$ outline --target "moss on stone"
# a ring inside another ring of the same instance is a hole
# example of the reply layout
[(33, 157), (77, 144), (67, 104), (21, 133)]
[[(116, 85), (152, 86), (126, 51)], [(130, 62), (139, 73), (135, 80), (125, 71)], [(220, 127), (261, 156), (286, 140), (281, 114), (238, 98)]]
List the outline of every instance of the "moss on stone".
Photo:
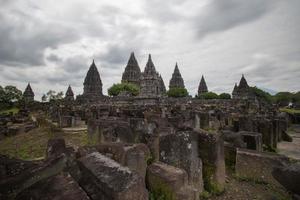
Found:
[(171, 188), (158, 177), (153, 176), (152, 175), (150, 179), (151, 185), (148, 185), (151, 195), (149, 196), (154, 200), (173, 200), (175, 199), (175, 195)]

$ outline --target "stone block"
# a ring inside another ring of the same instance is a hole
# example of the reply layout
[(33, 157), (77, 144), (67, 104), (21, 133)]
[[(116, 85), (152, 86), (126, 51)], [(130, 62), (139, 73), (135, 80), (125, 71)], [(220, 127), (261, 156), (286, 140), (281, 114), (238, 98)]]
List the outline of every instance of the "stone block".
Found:
[(258, 151), (262, 151), (262, 135), (261, 133), (245, 131), (240, 131), (239, 134), (241, 135), (242, 139), (246, 145), (246, 148)]
[(203, 172), (204, 188), (208, 191), (214, 193), (219, 193), (223, 192), (225, 183), (225, 164), (224, 151), (224, 147), (223, 134), (216, 132), (206, 132), (201, 130), (198, 135), (199, 154), (203, 164)]
[(188, 180), (189, 184), (193, 186), (199, 193), (203, 191), (202, 167), (202, 162), (199, 156), (198, 141), (198, 133), (194, 131), (179, 131), (173, 134), (164, 135), (160, 137), (160, 161), (172, 166), (177, 167), (183, 169), (187, 172), (188, 176)]
[(147, 167), (147, 178), (146, 180), (148, 188), (153, 196), (153, 197), (158, 199), (163, 198), (167, 200), (179, 200), (183, 199), (188, 200), (198, 200), (199, 193), (188, 186), (188, 182), (187, 173), (182, 169), (174, 167), (173, 166), (158, 162), (156, 162)]
[(137, 173), (132, 171), (127, 167), (122, 166), (115, 161), (97, 152), (95, 152), (80, 158), (78, 162), (82, 175), (79, 183), (85, 190), (88, 194), (91, 199), (114, 200), (130, 200), (134, 199), (139, 200), (148, 200), (148, 193), (145, 187), (143, 180)]

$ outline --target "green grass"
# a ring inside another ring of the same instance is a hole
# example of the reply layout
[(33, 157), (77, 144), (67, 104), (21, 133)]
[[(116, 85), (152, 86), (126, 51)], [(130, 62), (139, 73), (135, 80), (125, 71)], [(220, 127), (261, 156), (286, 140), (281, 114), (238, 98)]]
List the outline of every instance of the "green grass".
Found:
[(44, 128), (37, 128), (27, 133), (22, 133), (11, 137), (7, 137), (0, 141), (0, 154), (8, 155), (8, 156), (21, 159), (28, 160), (40, 159), (45, 157), (46, 153), (47, 143), (50, 138), (64, 138), (67, 146), (72, 146), (76, 148), (80, 146), (83, 146), (88, 144), (87, 132), (74, 133), (54, 132), (50, 128), (46, 127)]
[(282, 108), (278, 109), (282, 112), (285, 112), (291, 114), (300, 114), (300, 110), (293, 109), (287, 108)]
[(11, 112), (14, 114), (18, 113), (19, 112), (19, 108), (13, 107), (15, 108), (5, 109), (7, 110), (2, 110), (1, 109), (0, 114), (7, 114)]

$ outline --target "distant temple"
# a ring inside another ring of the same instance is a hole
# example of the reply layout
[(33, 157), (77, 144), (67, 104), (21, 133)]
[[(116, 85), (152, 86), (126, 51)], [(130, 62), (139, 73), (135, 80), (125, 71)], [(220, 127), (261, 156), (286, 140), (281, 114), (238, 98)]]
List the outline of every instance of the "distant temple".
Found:
[(100, 76), (100, 75), (93, 59), (93, 62), (90, 67), (85, 78), (84, 83), (83, 96), (88, 98), (90, 99), (96, 97), (103, 96), (102, 89), (102, 82)]
[(254, 99), (255, 97), (255, 96), (248, 84), (243, 74), (242, 76), (239, 85), (235, 84), (232, 94), (232, 98), (235, 99)]
[(185, 88), (184, 83), (184, 81), (179, 70), (177, 63), (176, 63), (173, 74), (172, 73), (172, 78), (170, 80), (169, 85), (169, 89), (174, 88)]
[(70, 85), (69, 84), (67, 91), (65, 95), (65, 100), (68, 101), (73, 101), (74, 99), (74, 94)]
[(139, 86), (140, 85), (141, 75), (141, 71), (137, 61), (135, 57), (134, 52), (132, 52), (129, 59), (126, 68), (125, 66), (125, 71), (123, 72), (122, 79), (122, 83), (131, 83), (135, 84)]
[(145, 97), (159, 97), (163, 95), (165, 91), (165, 86), (163, 80), (159, 74), (156, 70), (151, 58), (151, 55), (149, 54), (148, 60), (146, 65), (144, 71), (141, 76), (140, 89), (140, 96)]
[(198, 91), (198, 96), (204, 93), (208, 92), (208, 88), (207, 87), (206, 82), (203, 75), (202, 76), (199, 84)]
[(34, 100), (34, 96), (35, 96), (30, 84), (29, 82), (23, 94), (23, 99), (24, 97), (25, 102), (33, 102)]

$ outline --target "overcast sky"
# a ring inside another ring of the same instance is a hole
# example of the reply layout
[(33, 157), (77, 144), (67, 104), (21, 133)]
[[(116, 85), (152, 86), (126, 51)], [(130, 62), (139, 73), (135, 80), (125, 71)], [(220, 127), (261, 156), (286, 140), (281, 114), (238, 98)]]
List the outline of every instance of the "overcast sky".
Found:
[(76, 95), (82, 93), (84, 77), (94, 58), (103, 82), (103, 91), (107, 94), (107, 88), (121, 80), (122, 73), (132, 50), (136, 56), (142, 71), (145, 66), (148, 54), (152, 53), (152, 58), (158, 72), (162, 74), (166, 86), (168, 86), (176, 61), (190, 93), (195, 95), (202, 73), (205, 78), (210, 91), (219, 92), (231, 92), (235, 82), (239, 82), (240, 77), (244, 73), (249, 85), (280, 91), (300, 91), (300, 0), (146, 0), (62, 0), (58, 1), (48, 0), (0, 0), (0, 85), (15, 85), (23, 91), (29, 81), (39, 101), (42, 94), (51, 89), (65, 92), (70, 83)]

